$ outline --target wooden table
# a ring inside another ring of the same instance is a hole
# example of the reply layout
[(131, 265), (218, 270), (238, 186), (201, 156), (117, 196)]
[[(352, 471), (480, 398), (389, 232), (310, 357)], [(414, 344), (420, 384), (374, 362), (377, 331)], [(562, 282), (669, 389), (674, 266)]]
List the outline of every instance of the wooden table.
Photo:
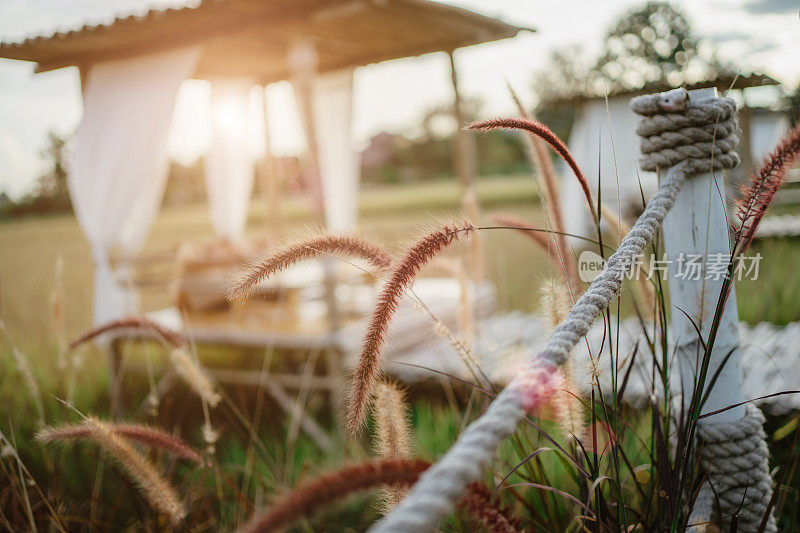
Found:
[[(305, 400), (312, 390), (325, 390), (336, 400), (340, 397), (344, 386), (343, 375), (347, 368), (355, 367), (369, 316), (344, 321), (337, 332), (329, 331), (324, 321), (304, 320), (295, 327), (276, 329), (264, 325), (256, 329), (243, 327), (234, 321), (219, 325), (195, 322), (182, 316), (176, 307), (146, 313), (147, 317), (166, 327), (182, 333), (196, 345), (213, 345), (241, 348), (281, 349), (308, 352), (310, 356), (301, 373), (280, 373), (230, 368), (206, 368), (206, 372), (222, 383), (262, 387), (291, 418), (323, 449), (330, 448), (330, 441), (325, 432), (304, 409)], [(406, 296), (391, 323), (389, 339), (383, 351), (386, 360), (399, 357), (434, 340), (431, 317), (423, 312)], [(458, 320), (460, 289), (457, 280), (446, 278), (422, 278), (414, 285), (413, 292), (443, 323), (456, 330)], [(118, 414), (121, 402), (121, 380), (123, 365), (123, 344), (130, 340), (157, 341), (156, 336), (145, 331), (122, 331), (107, 334), (109, 367), (112, 399), (112, 412)], [(474, 286), (474, 304), (478, 314), (487, 314), (495, 308), (495, 290), (488, 282)], [(168, 371), (160, 380), (155, 392), (162, 396), (176, 380), (174, 374)], [(308, 361), (316, 360), (321, 354), (324, 358), (326, 373), (318, 376)], [(147, 372), (145, 365), (125, 365), (125, 369), (137, 372)], [(293, 399), (287, 390), (297, 390), (297, 396)]]

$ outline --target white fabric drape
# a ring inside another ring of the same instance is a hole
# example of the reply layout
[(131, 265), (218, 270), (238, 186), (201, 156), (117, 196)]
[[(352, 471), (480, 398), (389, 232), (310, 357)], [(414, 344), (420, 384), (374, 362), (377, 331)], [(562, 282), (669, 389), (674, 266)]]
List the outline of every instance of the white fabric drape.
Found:
[(205, 160), (205, 167), (207, 198), (212, 226), (217, 234), (234, 241), (242, 236), (245, 228), (252, 191), (254, 176), (254, 161), (251, 151), (248, 135), (248, 125), (250, 117), (250, 91), (253, 84), (248, 80), (211, 80), (211, 122), (212, 139), (210, 148)]
[[(590, 100), (581, 104), (574, 122), (567, 146), (585, 175), (597, 201), (598, 169), (600, 174), (601, 201), (615, 212), (620, 206), (624, 215), (631, 207), (641, 207), (640, 178), (646, 197), (654, 192), (657, 186), (656, 174), (638, 171), (637, 162), (639, 155), (639, 138), (636, 133), (638, 118), (629, 107), (630, 96), (609, 98), (607, 109), (605, 99)], [(562, 199), (567, 233), (591, 238), (596, 235), (584, 195), (571, 171), (562, 163), (560, 170), (562, 178)], [(580, 241), (576, 240), (573, 245), (583, 247)], [(619, 192), (617, 186), (619, 180)]]
[(353, 149), (351, 132), (353, 89), (353, 69), (347, 69), (317, 76), (314, 80), (312, 94), (315, 133), (318, 147), (319, 169), (322, 182), (326, 222), (329, 229), (335, 232), (344, 232), (350, 230), (356, 224), (358, 213), (358, 190), (360, 174), (360, 167), (357, 152)]
[(180, 83), (193, 73), (200, 49), (193, 47), (127, 59), (97, 63), (91, 66), (84, 92), (84, 111), (82, 120), (76, 132), (76, 143), (69, 170), (68, 186), (77, 219), (90, 244), (95, 265), (94, 323), (99, 324), (136, 311), (138, 303), (134, 294), (126, 288), (119, 273), (114, 272), (109, 261), (110, 250), (115, 247), (127, 254), (139, 249), (147, 236), (163, 196), (167, 171), (166, 143), (176, 94)]

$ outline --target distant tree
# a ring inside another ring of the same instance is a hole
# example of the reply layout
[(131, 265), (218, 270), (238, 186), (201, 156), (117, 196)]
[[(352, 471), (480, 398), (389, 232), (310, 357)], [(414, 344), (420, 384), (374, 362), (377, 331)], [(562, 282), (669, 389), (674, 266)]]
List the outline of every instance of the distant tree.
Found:
[(545, 68), (538, 72), (534, 80), (534, 89), (539, 98), (546, 101), (555, 100), (578, 93), (582, 93), (587, 90), (593, 76), (591, 66), (584, 63), (585, 54), (582, 46), (569, 46), (551, 51), (550, 57)]
[(69, 196), (67, 182), (68, 138), (51, 131), (47, 135), (47, 145), (38, 153), (46, 163), (46, 169), (39, 177), (34, 189), (16, 202), (5, 201), (1, 211), (11, 216), (38, 213), (66, 211), (71, 210), (71, 202)]
[(653, 82), (662, 82), (670, 86), (679, 86), (685, 83), (714, 78), (724, 71), (731, 71), (729, 67), (720, 62), (710, 47), (705, 46), (694, 37), (688, 17), (666, 1), (650, 1), (643, 6), (623, 16), (607, 33), (602, 51), (593, 66), (587, 67), (581, 63), (580, 48), (554, 53), (549, 64), (534, 84), (538, 95), (544, 100), (556, 100), (576, 94), (591, 94), (602, 95), (605, 91), (634, 90)]
[(650, 1), (642, 8), (634, 11), (623, 17), (608, 34), (603, 52), (597, 62), (595, 70), (599, 75), (599, 81), (606, 81), (611, 87), (626, 89), (637, 88), (649, 82), (664, 81), (676, 86), (687, 81), (687, 76), (716, 77), (724, 67), (712, 52), (704, 52), (693, 35), (689, 21), (685, 15), (666, 1)]
[(58, 200), (68, 199), (67, 173), (68, 143), (67, 138), (52, 131), (48, 132), (48, 143), (46, 147), (39, 152), (48, 164), (48, 168), (46, 172), (40, 176), (35, 194), (40, 198), (44, 198)]

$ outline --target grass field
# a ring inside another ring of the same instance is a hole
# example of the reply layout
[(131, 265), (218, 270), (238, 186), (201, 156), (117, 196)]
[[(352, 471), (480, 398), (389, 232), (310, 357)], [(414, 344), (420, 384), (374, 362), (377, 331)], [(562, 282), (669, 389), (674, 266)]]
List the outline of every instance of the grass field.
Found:
[[(92, 265), (89, 248), (73, 214), (59, 215), (0, 221), (0, 317), (27, 342), (44, 341), (49, 331), (50, 298), (53, 288), (56, 258), (63, 257), (67, 332), (76, 335), (91, 325)], [(362, 192), (360, 203), (360, 226), (368, 229), (367, 234), (396, 249), (413, 239), (420, 230), (444, 218), (457, 217), (459, 192), (456, 183), (449, 181), (368, 189)], [(800, 302), (793, 296), (800, 291), (800, 277), (791, 275), (792, 266), (800, 259), (800, 251), (791, 239), (778, 239), (754, 246), (753, 251), (763, 253), (759, 283), (745, 282), (736, 285), (742, 318), (750, 322), (765, 320), (782, 323), (800, 319)], [(554, 270), (545, 253), (528, 244), (524, 237), (509, 231), (497, 230), (483, 233), (487, 244), (486, 262), (490, 277), (498, 287), (500, 308), (530, 311), (536, 306), (538, 281)], [(484, 179), (479, 185), (479, 195), (486, 214), (499, 213), (513, 214), (541, 227), (543, 222), (534, 181), (524, 177)], [(156, 220), (144, 252), (172, 249), (180, 243), (208, 238), (212, 233), (205, 204), (164, 208)], [(298, 200), (287, 200), (281, 205), (287, 234), (306, 230), (313, 221), (308, 203)], [(248, 236), (256, 237), (265, 232), (267, 220), (264, 204), (254, 200), (248, 222)], [(160, 293), (147, 295), (145, 302), (149, 308), (169, 305), (169, 297)]]
[[(24, 339), (42, 339), (48, 331), (49, 300), (53, 289), (56, 258), (62, 256), (64, 261), (64, 281), (67, 331), (74, 336), (91, 325), (92, 273), (93, 269), (88, 245), (72, 214), (57, 215), (0, 222), (0, 248), (3, 252), (0, 262), (0, 317)], [(458, 216), (458, 186), (453, 182), (436, 182), (369, 190), (362, 193), (360, 201), (360, 224), (367, 234), (394, 248), (413, 239), (420, 230), (444, 218)], [(501, 292), (501, 305), (528, 310), (531, 302), (527, 296), (546, 269), (547, 260), (541, 252), (527, 245), (524, 238), (507, 231), (487, 232), (487, 265)], [(213, 235), (205, 204), (164, 208), (155, 222), (144, 252), (172, 249), (182, 242), (200, 240)], [(509, 212), (538, 224), (542, 223), (534, 181), (523, 177), (485, 180), (479, 188), (480, 199), (488, 212)], [(312, 224), (311, 210), (306, 202), (288, 199), (282, 206), (287, 234), (304, 231)], [(248, 236), (256, 237), (267, 231), (264, 205), (254, 200), (248, 222)], [(168, 297), (161, 295), (147, 295), (146, 303), (149, 308), (169, 305)]]
[[(318, 394), (309, 407), (330, 431), (336, 447), (333, 453), (322, 453), (302, 432), (293, 434), (285, 417), (273, 405), (262, 405), (258, 395), (239, 387), (226, 389), (224, 405), (215, 411), (214, 424), (220, 435), (212, 469), (191, 470), (167, 461), (166, 476), (183, 481), (181, 488), (191, 494), (192, 522), (197, 530), (235, 529), (257, 508), (310, 473), (370, 456), (370, 443), (346, 438), (336, 430), (332, 411)], [(72, 214), (0, 221), (0, 316), (7, 325), (12, 340), (23, 349), (38, 384), (46, 422), (53, 424), (78, 418), (55, 398), (64, 398), (64, 378), (55, 366), (55, 346), (50, 305), (56, 259), (63, 256), (67, 330), (70, 339), (91, 325), (92, 265), (88, 246)], [(15, 443), (34, 480), (76, 516), (91, 518), (90, 530), (137, 528), (155, 523), (133, 487), (110, 467), (105, 469), (96, 448), (90, 445), (47, 449), (31, 439), (37, 428), (35, 404), (12, 357), (8, 342), (0, 343), (0, 372), (11, 378), (0, 383), (0, 430)], [(423, 229), (444, 219), (458, 216), (458, 187), (452, 181), (366, 189), (360, 199), (360, 223), (368, 235), (398, 251)], [(741, 318), (751, 322), (769, 320), (778, 324), (800, 319), (800, 277), (793, 273), (800, 256), (795, 240), (777, 239), (754, 245), (753, 251), (763, 255), (759, 280), (736, 284)], [(514, 231), (494, 230), (483, 232), (488, 275), (497, 286), (500, 309), (536, 310), (541, 280), (557, 271), (544, 252)], [(448, 403), (439, 389), (436, 394), (412, 394), (411, 411), (416, 456), (433, 460), (450, 447), (463, 427), (486, 403), (487, 398), (459, 389), (455, 403)], [(492, 213), (512, 214), (541, 228), (543, 219), (533, 179), (515, 178), (484, 179), (478, 190), (487, 220)], [(146, 251), (173, 249), (179, 242), (205, 239), (212, 235), (205, 204), (166, 208), (160, 213), (146, 246)], [(203, 414), (195, 396), (180, 388), (165, 398), (156, 416), (146, 418), (148, 423), (174, 431), (199, 447)], [(89, 354), (82, 368), (73, 405), (80, 411), (106, 417), (109, 409), (106, 364), (97, 352)], [(337, 530), (362, 530), (378, 516), (370, 499), (351, 499), (299, 527), (302, 531), (337, 523)], [(573, 508), (556, 498), (541, 494), (530, 506), (552, 512), (546, 523), (574, 527)], [(313, 220), (308, 204), (291, 199), (282, 205), (287, 234), (306, 230)], [(254, 237), (267, 231), (264, 205), (256, 201), (251, 208), (247, 234)], [(25, 522), (24, 505), (0, 487), (0, 503), (18, 514), (4, 517), (17, 524)], [(563, 471), (562, 462), (549, 452), (536, 459), (537, 468), (551, 473)], [(522, 451), (548, 445), (538, 433), (521, 430)], [(147, 384), (141, 380), (125, 383), (137, 406), (147, 394)], [(497, 463), (507, 470), (520, 453), (507, 442)], [(153, 308), (170, 304), (168, 294), (149, 294), (146, 306)], [(463, 530), (457, 516), (442, 524), (445, 531)], [(770, 432), (785, 423), (770, 421)], [(775, 457), (781, 461), (782, 447)]]

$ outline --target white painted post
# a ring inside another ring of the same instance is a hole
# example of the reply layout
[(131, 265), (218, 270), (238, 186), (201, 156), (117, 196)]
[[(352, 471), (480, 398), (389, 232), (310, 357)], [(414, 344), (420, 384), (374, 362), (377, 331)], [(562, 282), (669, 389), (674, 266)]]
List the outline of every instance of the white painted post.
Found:
[[(705, 342), (708, 338), (717, 303), (725, 277), (714, 278), (708, 270), (708, 264), (721, 257), (721, 263), (726, 264), (730, 253), (729, 227), (726, 215), (724, 181), (722, 170), (689, 178), (682, 186), (674, 206), (663, 221), (663, 228), (669, 285), (673, 345), (676, 346), (684, 394), (684, 405), (688, 405), (703, 355), (702, 345), (698, 342), (697, 325)], [(735, 350), (721, 371), (701, 412), (707, 413), (744, 401), (740, 360), (738, 317), (735, 292), (732, 287), (715, 340), (705, 386), (706, 390), (717, 369), (731, 350)], [(691, 274), (691, 268), (685, 263), (682, 268), (677, 262), (679, 258), (699, 255), (703, 268), (702, 275), (697, 278), (681, 274)], [(714, 422), (737, 421), (745, 415), (744, 405), (709, 417)], [(690, 101), (703, 101), (717, 97), (716, 88), (689, 91)], [(663, 177), (667, 171), (660, 171), (659, 176)]]

